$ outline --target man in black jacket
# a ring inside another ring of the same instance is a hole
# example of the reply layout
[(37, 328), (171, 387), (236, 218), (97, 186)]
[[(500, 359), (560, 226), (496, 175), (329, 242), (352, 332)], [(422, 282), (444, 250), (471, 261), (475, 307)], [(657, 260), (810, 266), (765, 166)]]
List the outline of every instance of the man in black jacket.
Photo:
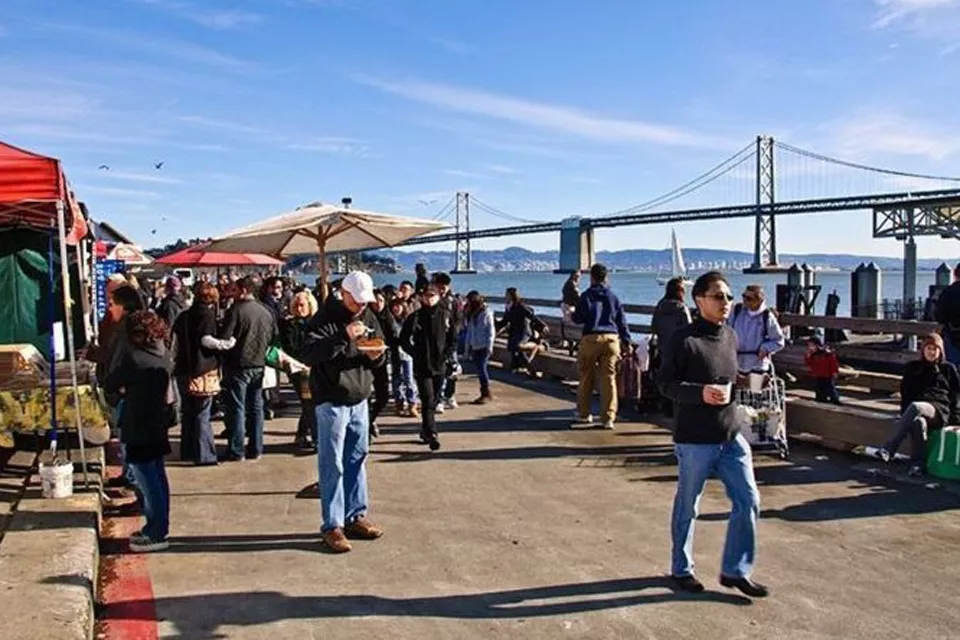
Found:
[(310, 322), (301, 360), (311, 367), (310, 383), (318, 424), (318, 467), (322, 516), (321, 535), (326, 545), (334, 552), (341, 553), (352, 550), (348, 538), (372, 540), (382, 536), (382, 530), (365, 518), (368, 505), (365, 462), (369, 449), (369, 412), (368, 401), (373, 383), (373, 369), (383, 361), (385, 349), (381, 338), (377, 347), (363, 343), (376, 335), (377, 320), (367, 305), (375, 300), (372, 279), (365, 273), (356, 271), (347, 275), (341, 283), (342, 301), (330, 296), (323, 308)]
[(442, 389), (447, 365), (456, 344), (455, 326), (449, 309), (439, 304), (440, 298), (439, 290), (435, 284), (430, 284), (423, 292), (420, 309), (406, 319), (400, 337), (400, 347), (412, 357), (414, 366), (414, 376), (417, 382), (422, 408), (422, 425), (420, 437), (434, 451), (440, 448), (435, 420), (436, 409)]
[[(253, 277), (247, 276), (238, 281), (238, 296), (226, 314), (219, 337), (224, 340), (236, 339), (236, 346), (225, 353), (222, 363), (223, 373), (222, 387), (225, 391), (225, 423), (229, 440), (229, 449), (224, 461), (237, 461), (245, 458), (256, 461), (263, 453), (263, 429), (264, 417), (262, 389), (266, 352), (277, 336), (277, 327), (272, 314), (254, 297), (258, 287)], [(245, 434), (248, 441), (245, 453), (244, 444)]]
[(953, 283), (942, 292), (938, 299), (936, 309), (936, 320), (941, 326), (941, 333), (944, 338), (945, 358), (948, 362), (960, 366), (960, 263), (953, 270)]
[(755, 559), (757, 520), (759, 516), (759, 496), (753, 472), (751, 447), (735, 426), (735, 406), (732, 402), (732, 386), (737, 380), (737, 338), (733, 330), (726, 325), (733, 297), (725, 277), (719, 272), (708, 272), (697, 279), (692, 292), (701, 316), (691, 324), (677, 329), (665, 349), (658, 379), (662, 392), (675, 403), (675, 451), (678, 462), (678, 485), (673, 508), (672, 527), (672, 577), (677, 588), (690, 592), (702, 592), (705, 586), (695, 577), (693, 554), (694, 524), (700, 497), (709, 476), (714, 473), (723, 483), (732, 505), (722, 563), (720, 582), (755, 598), (768, 595), (768, 588), (750, 579)]
[(456, 397), (456, 383), (459, 376), (460, 366), (456, 348), (456, 337), (459, 333), (463, 322), (463, 315), (460, 302), (456, 297), (452, 289), (452, 280), (449, 274), (442, 272), (436, 272), (433, 277), (433, 282), (440, 296), (438, 304), (450, 317), (453, 327), (455, 339), (445, 367), (442, 389), (437, 398), (436, 413), (442, 413), (446, 410), (450, 410), (458, 408)]

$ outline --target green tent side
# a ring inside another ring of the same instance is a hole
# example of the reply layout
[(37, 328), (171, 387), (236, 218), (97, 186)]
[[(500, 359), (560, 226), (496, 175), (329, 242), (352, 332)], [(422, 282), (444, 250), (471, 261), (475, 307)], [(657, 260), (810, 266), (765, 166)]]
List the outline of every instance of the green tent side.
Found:
[[(32, 343), (43, 355), (49, 357), (50, 311), (50, 292), (47, 257), (50, 237), (45, 233), (27, 229), (10, 229), (0, 231), (0, 344)], [(63, 318), (62, 296), (60, 289), (59, 254), (54, 254), (55, 285), (54, 312), (58, 321)]]

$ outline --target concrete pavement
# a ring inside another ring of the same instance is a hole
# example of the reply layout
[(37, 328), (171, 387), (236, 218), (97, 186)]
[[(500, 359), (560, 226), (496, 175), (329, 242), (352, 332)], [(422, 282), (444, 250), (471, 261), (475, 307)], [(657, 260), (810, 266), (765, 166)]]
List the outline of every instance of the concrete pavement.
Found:
[[(575, 396), (568, 386), (498, 375), (495, 403), (481, 407), (466, 405), (441, 417), (442, 449), (431, 455), (417, 440), (418, 423), (408, 419), (381, 419), (383, 435), (374, 445), (368, 468), (373, 519), (387, 530), (381, 541), (355, 543), (351, 554), (330, 555), (319, 544), (319, 503), (303, 491), (317, 478), (315, 456), (298, 456), (292, 445), (296, 413), (267, 423), (267, 454), (262, 460), (202, 469), (171, 464), (173, 546), (168, 552), (148, 557), (160, 638), (632, 638), (955, 638), (960, 620), (954, 597), (960, 580), (960, 496), (875, 475), (844, 455), (795, 447), (793, 463), (757, 457), (763, 507), (757, 579), (771, 585), (773, 597), (753, 602), (716, 584), (728, 505), (720, 485), (712, 480), (702, 501), (697, 533), (698, 572), (709, 590), (700, 596), (675, 594), (665, 586), (669, 563), (669, 519), (676, 478), (668, 432), (650, 423), (622, 422), (616, 432), (568, 429)], [(107, 607), (105, 617), (145, 616), (143, 603), (129, 602)], [(460, 384), (460, 402), (473, 398), (477, 382), (470, 378)]]

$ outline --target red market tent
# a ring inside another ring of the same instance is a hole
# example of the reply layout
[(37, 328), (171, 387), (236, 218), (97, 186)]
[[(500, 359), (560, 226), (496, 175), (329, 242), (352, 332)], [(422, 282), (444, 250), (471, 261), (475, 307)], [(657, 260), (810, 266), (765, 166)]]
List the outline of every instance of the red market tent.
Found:
[(158, 258), (155, 263), (169, 266), (192, 267), (249, 266), (278, 266), (284, 264), (283, 261), (263, 254), (249, 253), (237, 253), (209, 252), (205, 250), (206, 245), (193, 246)]
[[(75, 407), (80, 407), (75, 343), (72, 318), (72, 304), (67, 249), (68, 244), (76, 247), (89, 231), (81, 208), (70, 189), (59, 160), (33, 153), (0, 141), (0, 227), (29, 228), (56, 235), (59, 244), (61, 281), (68, 354)], [(50, 387), (51, 398), (56, 399), (56, 353), (53, 325), (54, 321), (52, 312), (49, 342), (51, 374)], [(75, 415), (85, 485), (89, 486), (80, 411), (76, 410)], [(53, 239), (49, 243), (47, 266), (51, 295), (54, 287)], [(56, 403), (54, 399), (51, 403), (51, 447), (55, 448), (57, 440), (57, 426)]]
[(58, 225), (58, 207), (63, 208), (64, 222), (64, 233), (67, 244), (74, 245), (87, 234), (87, 226), (80, 208), (69, 187), (59, 160), (37, 154), (0, 142), (0, 226), (26, 226), (44, 230), (56, 229)]

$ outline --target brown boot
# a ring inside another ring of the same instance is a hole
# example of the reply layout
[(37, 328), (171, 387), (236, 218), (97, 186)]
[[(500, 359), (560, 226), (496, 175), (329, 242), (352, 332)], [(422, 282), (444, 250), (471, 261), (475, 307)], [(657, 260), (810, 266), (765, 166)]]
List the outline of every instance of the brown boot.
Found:
[(322, 540), (331, 551), (335, 553), (345, 553), (352, 550), (352, 546), (344, 534), (344, 530), (340, 528), (336, 528), (321, 533)]
[(481, 394), (477, 399), (473, 401), (473, 404), (478, 405), (484, 405), (490, 403), (493, 398), (488, 392), (487, 394)]
[(382, 536), (383, 532), (381, 528), (367, 520), (364, 516), (351, 523), (347, 524), (344, 528), (344, 532), (348, 538), (366, 540), (373, 540)]

